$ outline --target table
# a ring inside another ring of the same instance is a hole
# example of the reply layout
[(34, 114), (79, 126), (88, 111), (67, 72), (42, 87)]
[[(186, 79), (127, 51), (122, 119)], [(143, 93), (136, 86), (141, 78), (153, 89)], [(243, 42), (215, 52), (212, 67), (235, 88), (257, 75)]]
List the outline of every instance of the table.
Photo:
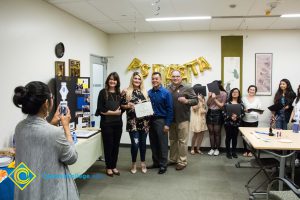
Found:
[(69, 165), (69, 169), (72, 175), (73, 174), (80, 175), (87, 171), (95, 162), (97, 160), (98, 160), (101, 155), (102, 157), (102, 147), (101, 149), (102, 143), (101, 136), (100, 132), (88, 138), (78, 138), (78, 142), (75, 145), (76, 150), (78, 154), (78, 157), (77, 162), (72, 165)]
[[(294, 155), (296, 150), (300, 150), (300, 133), (293, 133), (292, 130), (281, 130), (281, 137), (277, 137), (276, 134), (277, 130), (275, 128), (272, 132), (276, 135), (274, 136), (270, 136), (266, 134), (263, 134), (255, 133), (256, 131), (262, 133), (267, 133), (269, 132), (269, 128), (254, 127), (240, 127), (239, 129), (243, 135), (245, 139), (252, 147), (253, 148), (257, 150), (262, 150), (267, 153), (271, 154), (279, 158), (280, 164), (279, 178), (280, 177), (284, 179), (286, 158)], [(272, 150), (283, 150), (283, 154), (278, 154), (271, 151)], [(286, 143), (281, 141), (283, 140), (280, 139), (285, 139), (293, 141), (290, 143)], [(282, 182), (280, 182), (279, 186), (279, 190), (282, 190)], [(291, 150), (292, 152), (288, 154), (286, 150)]]
[[(0, 200), (13, 200), (14, 198), (14, 184), (11, 180), (11, 179), (7, 177), (4, 181), (0, 183)], [(0, 167), (1, 170), (3, 170), (7, 171), (8, 175), (15, 169), (13, 169), (5, 167)]]

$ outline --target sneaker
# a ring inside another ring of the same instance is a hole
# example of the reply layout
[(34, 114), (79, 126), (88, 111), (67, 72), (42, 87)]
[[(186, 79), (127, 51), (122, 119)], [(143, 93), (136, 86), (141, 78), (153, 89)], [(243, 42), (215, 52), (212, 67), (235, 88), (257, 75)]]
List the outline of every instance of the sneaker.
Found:
[(208, 153), (208, 155), (212, 156), (214, 153), (214, 149), (211, 149)]
[(220, 153), (218, 149), (216, 149), (213, 154), (214, 156), (218, 156)]

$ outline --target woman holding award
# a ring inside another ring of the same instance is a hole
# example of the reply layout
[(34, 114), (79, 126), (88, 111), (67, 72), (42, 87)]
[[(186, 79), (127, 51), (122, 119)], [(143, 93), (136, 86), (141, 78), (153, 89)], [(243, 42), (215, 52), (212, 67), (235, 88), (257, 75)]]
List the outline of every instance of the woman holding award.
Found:
[(149, 100), (147, 92), (144, 87), (144, 83), (142, 75), (138, 72), (134, 72), (130, 80), (129, 87), (122, 92), (122, 98), (121, 102), (122, 106), (121, 107), (126, 110), (127, 116), (127, 122), (126, 129), (129, 133), (131, 141), (131, 152), (132, 162), (131, 173), (134, 174), (137, 172), (136, 163), (137, 153), (140, 148), (141, 170), (143, 174), (147, 172), (145, 161), (146, 149), (146, 141), (147, 135), (149, 131), (149, 123), (150, 117), (145, 117), (137, 118), (135, 110), (135, 105)]

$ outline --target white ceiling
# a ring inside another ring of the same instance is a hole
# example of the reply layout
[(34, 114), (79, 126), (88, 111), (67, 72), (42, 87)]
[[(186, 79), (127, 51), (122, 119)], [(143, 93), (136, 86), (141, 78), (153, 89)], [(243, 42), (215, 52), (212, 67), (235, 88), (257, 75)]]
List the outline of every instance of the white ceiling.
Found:
[[(291, 14), (300, 13), (300, 0), (44, 0), (51, 4), (88, 23), (109, 34), (143, 32), (181, 31), (206, 30), (258, 30), (281, 29), (300, 29), (300, 18), (291, 18), (269, 17), (265, 16), (265, 10), (275, 6), (271, 11), (271, 16), (277, 16), (283, 14)], [(183, 21), (146, 22), (144, 18), (163, 17), (179, 17), (182, 16), (212, 16), (213, 18), (209, 20)], [(160, 8), (159, 15), (155, 15), (158, 5)], [(230, 8), (229, 4), (235, 4), (236, 8)], [(250, 16), (259, 16), (254, 18)], [(231, 18), (223, 18), (229, 16)]]

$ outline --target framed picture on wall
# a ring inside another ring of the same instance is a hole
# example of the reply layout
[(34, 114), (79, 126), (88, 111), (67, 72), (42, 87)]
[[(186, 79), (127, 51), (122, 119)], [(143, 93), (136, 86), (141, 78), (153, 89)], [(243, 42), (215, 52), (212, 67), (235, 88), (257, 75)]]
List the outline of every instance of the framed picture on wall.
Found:
[(56, 76), (60, 77), (65, 76), (65, 62), (61, 61), (55, 61), (55, 76)]
[(241, 75), (241, 68), (240, 57), (224, 57), (224, 67), (222, 68), (224, 76), (223, 77), (223, 82), (225, 90), (229, 93), (231, 89), (235, 88), (239, 88), (241, 90), (242, 87), (241, 82), (242, 84)]
[(69, 59), (69, 76), (72, 77), (80, 77), (80, 61), (71, 59)]
[(257, 87), (257, 95), (261, 95), (268, 96), (272, 95), (272, 64), (273, 66), (272, 60), (273, 54), (271, 53), (256, 53), (255, 56), (255, 84)]

